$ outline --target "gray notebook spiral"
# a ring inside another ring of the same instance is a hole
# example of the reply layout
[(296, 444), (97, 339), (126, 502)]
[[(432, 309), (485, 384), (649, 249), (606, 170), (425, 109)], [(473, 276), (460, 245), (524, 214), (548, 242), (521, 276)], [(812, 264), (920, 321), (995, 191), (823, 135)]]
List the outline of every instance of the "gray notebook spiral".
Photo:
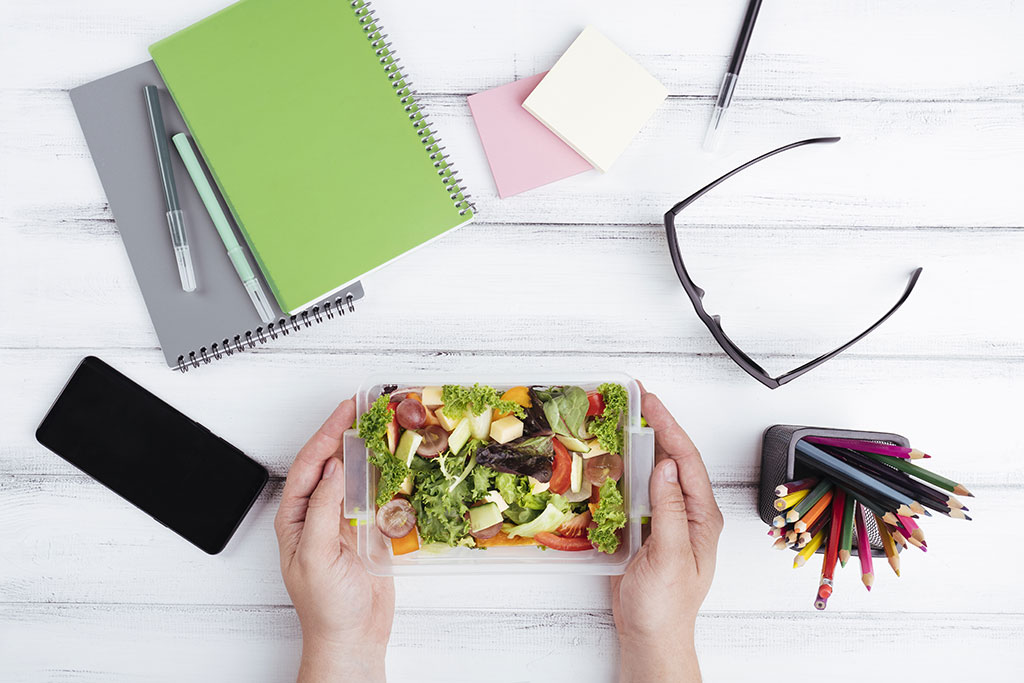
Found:
[[(289, 317), (272, 301), (277, 322), (263, 324), (233, 267), (212, 222), (179, 157), (172, 153), (180, 204), (184, 212), (198, 289), (190, 294), (182, 291), (167, 226), (158, 164), (152, 142), (143, 95), (144, 85), (158, 85), (168, 135), (188, 131), (153, 62), (147, 62), (70, 90), (71, 99), (119, 231), (169, 367), (183, 371), (216, 360), (355, 311), (354, 302), (363, 297), (363, 289), (358, 281), (306, 310)], [(266, 292), (270, 290), (250, 254), (249, 259)], [(245, 243), (234, 224), (240, 243)]]

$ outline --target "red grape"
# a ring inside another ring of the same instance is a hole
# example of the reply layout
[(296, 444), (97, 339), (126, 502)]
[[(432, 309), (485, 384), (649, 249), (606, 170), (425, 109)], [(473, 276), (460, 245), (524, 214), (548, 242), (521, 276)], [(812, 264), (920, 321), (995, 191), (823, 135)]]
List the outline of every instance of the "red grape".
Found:
[(597, 488), (608, 478), (618, 481), (622, 474), (623, 470), (623, 462), (621, 457), (616, 454), (609, 453), (590, 458), (585, 461), (584, 475), (587, 480)]
[(410, 398), (406, 398), (399, 403), (395, 412), (396, 418), (400, 426), (405, 429), (420, 429), (425, 425), (427, 420), (426, 413), (426, 408), (417, 400)]
[(405, 498), (395, 498), (379, 508), (376, 515), (376, 525), (380, 532), (390, 538), (401, 538), (407, 535), (416, 525), (416, 515), (412, 506)]
[(429, 426), (419, 432), (423, 438), (417, 450), (418, 455), (428, 458), (432, 458), (437, 456), (447, 448), (449, 435), (444, 429), (439, 426)]

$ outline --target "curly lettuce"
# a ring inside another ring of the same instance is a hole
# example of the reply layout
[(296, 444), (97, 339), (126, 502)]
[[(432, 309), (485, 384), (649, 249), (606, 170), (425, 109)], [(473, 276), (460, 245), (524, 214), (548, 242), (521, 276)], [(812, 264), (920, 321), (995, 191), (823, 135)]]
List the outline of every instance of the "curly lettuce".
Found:
[(593, 519), (597, 526), (588, 532), (588, 537), (595, 545), (599, 551), (612, 555), (617, 549), (620, 541), (616, 532), (625, 526), (626, 520), (623, 498), (615, 481), (609, 478), (602, 485), (600, 491), (600, 500), (593, 515)]
[(602, 448), (611, 453), (622, 454), (623, 450), (623, 431), (620, 424), (628, 408), (628, 395), (626, 390), (623, 386), (613, 383), (606, 383), (599, 386), (598, 390), (605, 404), (603, 413), (595, 417), (590, 426), (590, 432), (598, 441)]
[(469, 413), (473, 415), (481, 415), (488, 406), (501, 413), (511, 413), (522, 419), (527, 415), (525, 409), (516, 402), (509, 400), (502, 400), (497, 390), (490, 386), (475, 384), (471, 387), (455, 385), (444, 385), (442, 389), (443, 411), (448, 418), (455, 420)]
[(389, 396), (383, 395), (376, 399), (369, 409), (360, 419), (358, 425), (359, 437), (363, 439), (369, 451), (367, 461), (379, 469), (380, 476), (378, 481), (376, 502), (378, 506), (386, 504), (397, 493), (410, 472), (406, 464), (391, 454), (386, 441), (388, 427), (394, 416), (394, 410), (389, 407)]

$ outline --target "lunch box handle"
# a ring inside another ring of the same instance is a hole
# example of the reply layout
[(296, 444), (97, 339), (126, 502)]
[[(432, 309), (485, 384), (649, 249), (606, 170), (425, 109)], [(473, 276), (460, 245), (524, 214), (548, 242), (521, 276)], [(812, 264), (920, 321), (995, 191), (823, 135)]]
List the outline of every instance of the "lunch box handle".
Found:
[(650, 427), (629, 430), (629, 451), (631, 479), (630, 496), (630, 515), (634, 518), (651, 516), (651, 507), (649, 493), (649, 480), (653, 471), (655, 446), (654, 439), (654, 432)]
[(372, 519), (372, 511), (368, 501), (368, 481), (365, 443), (360, 439), (356, 430), (347, 430), (343, 436), (345, 486), (344, 515), (347, 519), (364, 520)]

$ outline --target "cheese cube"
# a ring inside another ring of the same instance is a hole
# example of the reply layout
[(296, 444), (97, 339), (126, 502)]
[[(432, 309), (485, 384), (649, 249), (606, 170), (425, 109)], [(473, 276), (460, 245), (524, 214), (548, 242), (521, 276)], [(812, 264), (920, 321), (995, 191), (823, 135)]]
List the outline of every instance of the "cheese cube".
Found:
[(413, 489), (413, 477), (410, 473), (403, 482), (399, 489), (399, 493), (406, 495), (412, 495)]
[(522, 421), (511, 415), (495, 421), (490, 426), (490, 437), (500, 444), (503, 444), (523, 436), (524, 426)]
[(599, 440), (595, 438), (586, 442), (586, 445), (591, 449), (587, 452), (581, 454), (584, 459), (588, 459), (596, 456), (605, 454), (608, 452), (600, 446)]
[(549, 482), (542, 483), (538, 480), (532, 477), (527, 477), (531, 485), (531, 493), (536, 494), (541, 493), (548, 490), (549, 486)]
[(461, 419), (461, 416), (455, 419), (450, 419), (444, 412), (443, 406), (435, 411), (435, 415), (443, 428), (450, 432), (454, 430)]
[(442, 392), (442, 387), (438, 386), (428, 386), (423, 388), (421, 396), (423, 405), (428, 406), (436, 406), (443, 405)]

